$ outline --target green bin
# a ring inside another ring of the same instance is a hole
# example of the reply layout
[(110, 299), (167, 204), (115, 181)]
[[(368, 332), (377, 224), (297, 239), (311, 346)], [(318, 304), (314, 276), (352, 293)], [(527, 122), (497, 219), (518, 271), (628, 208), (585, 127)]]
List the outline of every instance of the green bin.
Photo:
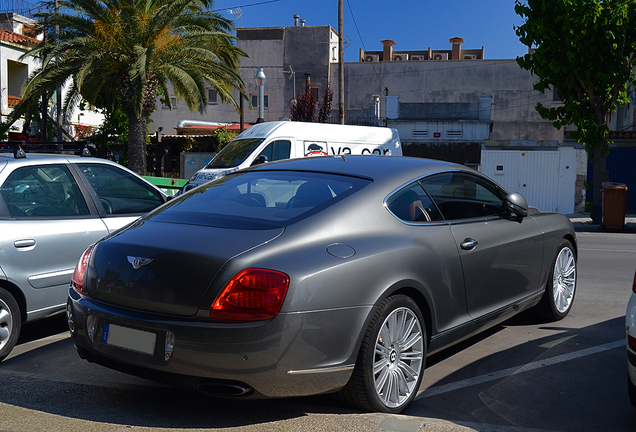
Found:
[(158, 187), (165, 193), (170, 196), (174, 196), (189, 180), (167, 178), (161, 177), (143, 176), (146, 180)]
[(602, 186), (602, 224), (605, 229), (614, 230), (620, 230), (624, 229), (626, 208), (626, 197), (628, 188), (625, 184), (612, 182), (604, 182)]

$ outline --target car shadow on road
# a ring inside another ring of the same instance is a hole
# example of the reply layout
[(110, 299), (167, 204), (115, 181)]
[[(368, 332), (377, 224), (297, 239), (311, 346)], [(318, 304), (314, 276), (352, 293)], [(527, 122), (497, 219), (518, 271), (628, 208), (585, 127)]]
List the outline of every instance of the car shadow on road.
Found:
[[(579, 357), (566, 356), (624, 338), (624, 318), (620, 317), (580, 329), (567, 328), (564, 321), (553, 324), (540, 322), (531, 314), (522, 314), (427, 359), (427, 366), (432, 366), (456, 354), (469, 356), (471, 347), (489, 343), (489, 338), (503, 338), (500, 333), (511, 327), (556, 330), (555, 335), (518, 344), (474, 361), (446, 376), (430, 387), (439, 387), (460, 382), (470, 382), (460, 388), (418, 398), (405, 414), (475, 424), (490, 424), (535, 429), (586, 432), (636, 430), (636, 417), (627, 397), (624, 345)], [(251, 431), (272, 426), (294, 430), (330, 430), (315, 424), (341, 421), (353, 414), (357, 420), (370, 421), (376, 418), (339, 405), (330, 395), (270, 400), (221, 399), (193, 391), (159, 384), (89, 363), (79, 358), (70, 339), (50, 338), (51, 342), (34, 348), (0, 365), (1, 398), (3, 414), (12, 406), (55, 415), (70, 421), (83, 421), (144, 428), (211, 429), (249, 427)], [(65, 332), (63, 315), (26, 332), (22, 343), (37, 342), (38, 336), (47, 337)], [(561, 356), (563, 361), (529, 370), (520, 370), (527, 364), (539, 364)], [(496, 372), (517, 368), (519, 373), (500, 376)], [(486, 377), (474, 386), (469, 380)], [(334, 425), (333, 430), (344, 430)]]
[(45, 319), (23, 324), (17, 344), (18, 345), (34, 341), (62, 333), (68, 332), (68, 329), (66, 317), (64, 313), (60, 313)]
[[(405, 414), (473, 424), (487, 424), (541, 430), (558, 430), (564, 432), (583, 432), (636, 430), (636, 416), (627, 394), (627, 374), (624, 341), (624, 317), (619, 317), (582, 328), (568, 328), (565, 321), (557, 323), (542, 323), (530, 314), (521, 314), (475, 339), (471, 339), (454, 348), (454, 352), (467, 351), (459, 355), (471, 356), (471, 346), (479, 342), (487, 344), (490, 336), (499, 336), (491, 343), (496, 346), (506, 336), (496, 334), (509, 327), (522, 328), (527, 325), (535, 331), (550, 330), (552, 336), (533, 339), (475, 360), (429, 385), (410, 407)], [(428, 359), (439, 362), (453, 356), (453, 351), (447, 350)], [(427, 362), (428, 367), (435, 363)]]
[(0, 363), (0, 380), (2, 387), (0, 394), (0, 403), (6, 404), (0, 408), (3, 415), (8, 415), (11, 406), (59, 416), (70, 421), (83, 421), (149, 428), (227, 428), (255, 426), (276, 422), (293, 424), (292, 430), (308, 430), (317, 417), (324, 421), (330, 417), (359, 412), (337, 404), (333, 396), (327, 395), (298, 398), (249, 400), (245, 399), (221, 399), (191, 390), (174, 387), (132, 376), (81, 360), (74, 349), (71, 339), (67, 337), (65, 316), (61, 315), (27, 325), (20, 339), (21, 346), (16, 347), (17, 354)]

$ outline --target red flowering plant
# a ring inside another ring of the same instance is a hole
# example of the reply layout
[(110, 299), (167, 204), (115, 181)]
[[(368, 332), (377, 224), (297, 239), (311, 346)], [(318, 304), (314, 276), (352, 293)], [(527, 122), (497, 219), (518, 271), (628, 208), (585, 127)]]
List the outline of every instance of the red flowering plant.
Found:
[(97, 128), (93, 126), (87, 125), (82, 125), (76, 124), (78, 125), (74, 125), (75, 133), (75, 137), (76, 139), (85, 140), (94, 136)]

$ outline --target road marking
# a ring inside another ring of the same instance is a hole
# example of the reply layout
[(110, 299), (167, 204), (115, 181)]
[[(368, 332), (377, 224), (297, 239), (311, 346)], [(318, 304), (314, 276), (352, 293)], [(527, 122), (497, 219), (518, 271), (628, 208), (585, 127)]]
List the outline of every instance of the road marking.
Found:
[(626, 253), (624, 252), (631, 253), (636, 252), (636, 249), (614, 249), (594, 248), (580, 248), (577, 250), (582, 251), (603, 252), (609, 252)]
[(578, 336), (579, 335), (574, 335), (570, 336), (558, 339), (539, 346), (541, 348), (551, 349), (552, 348), (558, 345)]
[(553, 357), (533, 362), (520, 366), (510, 368), (448, 384), (429, 388), (421, 392), (414, 400), (418, 400), (488, 382), (506, 378), (513, 375), (534, 370), (583, 357), (600, 353), (606, 351), (625, 346), (625, 339), (589, 348), (574, 352)]

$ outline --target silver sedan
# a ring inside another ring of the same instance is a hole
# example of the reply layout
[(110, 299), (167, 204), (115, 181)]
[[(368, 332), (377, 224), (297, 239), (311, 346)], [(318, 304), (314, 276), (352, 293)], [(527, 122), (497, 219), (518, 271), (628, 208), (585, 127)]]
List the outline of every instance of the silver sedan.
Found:
[(188, 192), (86, 250), (75, 269), (67, 309), (72, 338), (82, 358), (116, 369), (226, 397), (284, 397), (337, 392), (341, 400), (359, 409), (401, 413), (415, 398), (424, 373), (426, 357), (533, 306), (547, 320), (563, 319), (572, 307), (576, 285), (577, 238), (568, 218), (529, 207), (521, 194), (510, 194), (488, 178), (469, 168), (440, 161), (398, 157), (348, 156), (311, 158), (272, 163), (234, 173)]

